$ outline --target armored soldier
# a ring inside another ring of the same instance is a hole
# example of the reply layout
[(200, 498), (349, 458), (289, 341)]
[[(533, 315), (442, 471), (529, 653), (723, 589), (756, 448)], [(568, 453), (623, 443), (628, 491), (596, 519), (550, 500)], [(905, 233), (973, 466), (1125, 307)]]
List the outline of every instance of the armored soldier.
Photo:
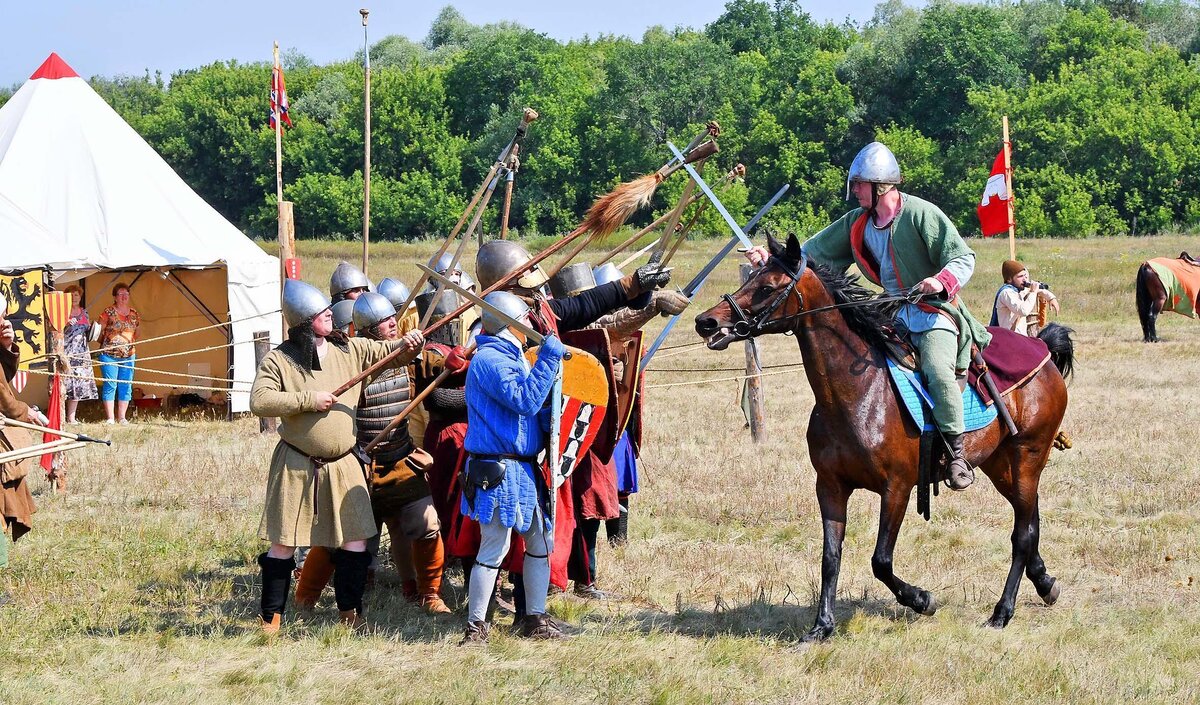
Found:
[[(532, 365), (524, 358), (525, 337), (489, 310), (484, 310), (477, 351), (467, 373), (468, 426), (465, 446), (468, 454), (461, 511), (481, 525), (481, 543), (469, 583), (468, 621), (464, 643), (487, 641), (489, 628), (486, 615), (502, 559), (508, 552), (513, 530), (520, 534), (524, 543), (523, 583), (527, 601), (519, 633), (528, 638), (557, 639), (565, 636), (557, 624), (544, 613), (550, 575), (549, 557), (554, 545), (554, 526), (549, 509), (549, 490), (536, 458), (546, 443), (550, 420), (545, 401), (552, 390), (565, 349), (555, 336), (547, 336), (539, 349), (536, 362)], [(529, 307), (519, 297), (505, 292), (493, 292), (485, 300), (514, 319), (529, 321)]]
[(371, 556), (366, 551), (366, 541), (377, 533), (362, 466), (352, 452), (355, 446), (355, 405), (362, 392), (359, 384), (337, 399), (330, 391), (400, 347), (404, 352), (396, 357), (390, 367), (404, 367), (416, 357), (424, 342), (416, 331), (395, 342), (347, 339), (334, 331), (330, 300), (314, 287), (296, 280), (285, 281), (282, 305), (288, 340), (267, 354), (260, 366), (251, 390), (250, 407), (255, 415), (280, 417), (280, 440), (272, 456), (259, 535), (272, 546), (257, 559), (262, 572), (261, 618), (264, 632), (277, 633), (289, 593), (296, 546), (333, 546), (334, 590), (342, 622), (354, 628), (362, 625), (363, 598)]
[[(964, 424), (960, 380), (969, 366), (972, 342), (984, 348), (992, 337), (968, 310), (958, 295), (975, 271), (975, 256), (946, 215), (936, 205), (897, 190), (902, 173), (893, 153), (884, 145), (876, 141), (863, 148), (853, 160), (847, 180), (847, 200), (853, 195), (859, 205), (805, 242), (803, 248), (809, 259), (840, 272), (855, 263), (868, 279), (884, 288), (889, 295), (907, 295), (912, 290), (925, 296), (920, 304), (903, 303), (896, 317), (897, 326), (907, 330), (920, 353), (920, 368), (934, 402), (933, 415), (951, 450), (948, 484), (958, 491), (971, 485), (975, 474), (963, 455)], [(760, 264), (768, 259), (764, 247), (746, 253), (752, 263)]]
[(341, 261), (335, 269), (331, 276), (329, 288), (332, 304), (344, 300), (352, 300), (356, 298), (362, 293), (372, 290), (371, 282), (362, 271), (345, 261)]

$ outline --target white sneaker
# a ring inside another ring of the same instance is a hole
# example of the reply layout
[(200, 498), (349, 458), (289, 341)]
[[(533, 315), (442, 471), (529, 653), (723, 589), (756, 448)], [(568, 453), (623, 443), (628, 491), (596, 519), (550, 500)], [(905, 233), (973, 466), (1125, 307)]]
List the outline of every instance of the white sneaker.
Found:
[(114, 420), (110, 419), (108, 419), (104, 421), (105, 426), (106, 425), (114, 425)]
[(120, 426), (121, 425), (129, 425), (130, 421), (127, 419), (123, 419), (118, 422)]

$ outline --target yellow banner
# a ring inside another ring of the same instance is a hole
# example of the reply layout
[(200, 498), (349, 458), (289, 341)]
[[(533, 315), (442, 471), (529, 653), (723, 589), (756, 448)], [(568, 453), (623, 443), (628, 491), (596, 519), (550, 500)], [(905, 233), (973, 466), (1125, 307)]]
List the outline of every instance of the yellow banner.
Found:
[(45, 271), (40, 269), (12, 275), (0, 274), (0, 292), (8, 302), (6, 317), (13, 325), (15, 340), (20, 350), (20, 369), (28, 369), (30, 361), (45, 354), (47, 341), (46, 335), (45, 314), (43, 295), (45, 291)]

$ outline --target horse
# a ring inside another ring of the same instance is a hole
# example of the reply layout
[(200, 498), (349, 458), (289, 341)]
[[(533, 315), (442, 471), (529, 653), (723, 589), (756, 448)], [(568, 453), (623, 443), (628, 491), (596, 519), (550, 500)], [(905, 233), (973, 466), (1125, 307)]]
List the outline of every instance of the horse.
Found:
[[(871, 563), (874, 575), (894, 594), (897, 602), (925, 616), (937, 611), (932, 593), (903, 581), (893, 572), (893, 552), (918, 475), (919, 431), (899, 407), (887, 370), (883, 328), (892, 321), (875, 303), (879, 296), (857, 283), (859, 278), (807, 261), (794, 234), (783, 245), (769, 236), (770, 259), (735, 292), (695, 318), (695, 328), (710, 349), (721, 350), (736, 341), (771, 333), (794, 334), (803, 358), (803, 368), (816, 398), (806, 434), (811, 460), (816, 472), (816, 492), (823, 525), (822, 575), (818, 611), (813, 628), (801, 638), (806, 642), (828, 639), (836, 629), (833, 610), (850, 494), (858, 488), (881, 495), (879, 530)], [(1074, 353), (1069, 329), (1053, 324), (1039, 335), (1049, 346), (1052, 360), (1007, 398), (1018, 433), (1011, 436), (998, 421), (966, 435), (964, 452), (971, 463), (981, 468), (1013, 509), (1012, 560), (1002, 595), (986, 624), (1001, 629), (1011, 621), (1022, 573), (1027, 576), (1044, 602), (1052, 606), (1060, 596), (1060, 582), (1049, 574), (1039, 551), (1040, 517), (1038, 503), (1038, 483), (1068, 405), (1065, 377), (1070, 375)]]
[[(1162, 313), (1168, 301), (1168, 294), (1167, 289), (1158, 274), (1148, 262), (1143, 262), (1139, 268), (1136, 277), (1136, 306), (1143, 333), (1143, 343), (1160, 342), (1156, 332), (1156, 322), (1158, 315)], [(1200, 264), (1185, 251), (1178, 258), (1190, 264)]]

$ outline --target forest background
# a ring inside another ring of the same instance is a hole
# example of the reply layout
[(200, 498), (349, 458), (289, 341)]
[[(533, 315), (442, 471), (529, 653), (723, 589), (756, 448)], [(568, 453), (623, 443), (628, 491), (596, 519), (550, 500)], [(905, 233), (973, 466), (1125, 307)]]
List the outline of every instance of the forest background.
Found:
[[(935, 1), (918, 10), (889, 0), (864, 25), (815, 23), (796, 0), (731, 0), (722, 15), (703, 29), (651, 27), (637, 40), (611, 35), (561, 43), (515, 23), (473, 25), (451, 6), (444, 8), (421, 43), (394, 34), (372, 44), (372, 240), (411, 240), (444, 233), (453, 225), (490, 163), (511, 137), (524, 105), (541, 113), (526, 142), (512, 207), (511, 226), (524, 235), (562, 233), (574, 226), (593, 198), (623, 180), (654, 170), (670, 157), (663, 140), (686, 143), (707, 120), (719, 120), (721, 151), (705, 175), (711, 180), (741, 161), (749, 167), (747, 178), (722, 196), (731, 211), (745, 216), (786, 181), (794, 191), (771, 215), (777, 229), (807, 234), (843, 211), (846, 168), (856, 151), (873, 138), (892, 146), (905, 172), (905, 190), (938, 203), (966, 234), (979, 234), (974, 209), (1001, 141), (1001, 115), (1011, 120), (1019, 235), (1079, 237), (1197, 230), (1200, 218), (1200, 6), (1185, 0), (1089, 0), (962, 3)], [(92, 77), (91, 84), (200, 195), (250, 235), (275, 237), (274, 135), (268, 124), (269, 63), (217, 62), (171, 75)], [(284, 197), (295, 202), (298, 237), (354, 238), (362, 231), (363, 56), (316, 66), (300, 48), (283, 52), (293, 127), (284, 134)], [(684, 182), (672, 180), (657, 195), (656, 210), (668, 208)], [(711, 211), (698, 232), (724, 233)], [(484, 221), (485, 231), (496, 230), (495, 215)], [(15, 90), (0, 88), (0, 105)]]

